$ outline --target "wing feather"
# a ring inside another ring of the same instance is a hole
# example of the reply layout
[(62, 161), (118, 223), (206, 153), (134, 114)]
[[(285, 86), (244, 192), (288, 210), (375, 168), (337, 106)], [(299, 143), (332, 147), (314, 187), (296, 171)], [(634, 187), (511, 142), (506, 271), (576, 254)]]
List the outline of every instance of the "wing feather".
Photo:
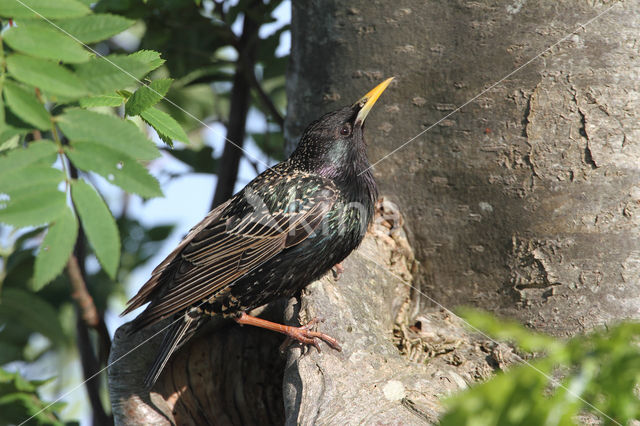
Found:
[(204, 229), (210, 224), (216, 222), (224, 210), (228, 207), (232, 200), (230, 199), (213, 210), (199, 223), (194, 227), (190, 231), (180, 244), (152, 271), (151, 277), (143, 286), (136, 295), (127, 302), (128, 307), (120, 314), (123, 316), (137, 308), (142, 306), (150, 301), (154, 293), (158, 290), (158, 286), (161, 277), (170, 264), (175, 261), (180, 252)]
[(149, 325), (205, 299), (224, 293), (229, 284), (263, 264), (286, 248), (300, 243), (313, 233), (337, 200), (338, 192), (332, 183), (322, 178), (306, 176), (307, 180), (312, 178), (318, 181), (317, 189), (311, 193), (305, 193), (303, 198), (298, 200), (299, 208), (290, 211), (274, 206), (255, 206), (242, 214), (233, 211), (235, 205), (242, 202), (242, 192), (209, 214), (202, 222), (192, 229), (185, 239), (153, 272), (151, 278), (130, 301), (123, 315), (148, 302), (152, 302), (135, 321), (135, 329)]

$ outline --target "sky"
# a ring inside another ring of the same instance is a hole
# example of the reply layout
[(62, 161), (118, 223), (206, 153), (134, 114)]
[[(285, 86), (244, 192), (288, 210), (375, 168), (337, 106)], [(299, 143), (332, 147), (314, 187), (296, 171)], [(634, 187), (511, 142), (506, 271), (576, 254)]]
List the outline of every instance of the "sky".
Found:
[[(166, 257), (194, 225), (203, 219), (209, 210), (217, 180), (215, 175), (187, 173), (189, 168), (164, 152), (162, 158), (152, 162), (149, 167), (151, 173), (159, 178), (165, 197), (152, 199), (145, 202), (138, 196), (132, 196), (129, 201), (128, 214), (148, 226), (167, 224), (175, 225), (174, 231), (164, 242), (161, 249), (144, 265), (138, 268), (129, 276), (125, 285), (128, 297), (133, 296), (149, 277), (153, 268)], [(58, 376), (60, 380), (53, 381), (48, 388), (42, 388), (44, 400), (52, 401), (75, 388), (71, 393), (63, 398), (69, 405), (61, 412), (65, 420), (80, 420), (80, 425), (91, 425), (91, 419), (84, 386), (76, 387), (83, 381), (79, 360), (58, 371), (59, 363), (53, 359), (44, 359), (35, 365), (24, 366), (23, 374), (36, 378)], [(124, 308), (126, 300), (111, 299), (105, 318), (111, 336), (120, 325), (133, 319), (142, 309), (137, 310), (123, 318), (118, 317)], [(96, 174), (93, 179), (113, 212), (117, 214), (122, 208), (122, 191)], [(225, 126), (215, 123), (202, 130), (205, 144), (214, 148), (214, 156), (220, 156), (224, 147)], [(265, 37), (291, 20), (291, 7), (289, 1), (284, 1), (275, 11), (276, 22), (262, 26), (260, 36)], [(244, 157), (240, 163), (236, 191), (245, 186), (256, 174), (254, 167)], [(250, 110), (247, 125), (247, 133), (265, 131), (265, 118), (258, 111)], [(254, 159), (270, 165), (274, 163), (248, 138), (243, 147)], [(291, 44), (290, 33), (286, 32), (282, 34), (276, 54), (280, 56), (288, 54)], [(164, 178), (166, 172), (181, 173), (178, 178)], [(239, 19), (233, 27), (238, 32), (242, 23)], [(36, 337), (32, 343), (37, 346), (44, 344)], [(157, 137), (153, 135), (158, 145), (165, 146)], [(93, 267), (99, 267), (95, 258)], [(58, 354), (64, 358), (67, 354)], [(92, 267), (90, 260), (88, 266)]]
[[(167, 224), (176, 224), (172, 234), (165, 242), (162, 249), (145, 265), (134, 271), (129, 278), (127, 289), (128, 296), (133, 296), (149, 277), (153, 268), (163, 260), (183, 238), (193, 226), (202, 220), (209, 211), (217, 179), (216, 175), (187, 173), (177, 178), (159, 180), (165, 197), (157, 198), (144, 202), (137, 196), (132, 197), (128, 208), (130, 215), (148, 226)], [(214, 148), (214, 157), (220, 157), (224, 148), (226, 129), (221, 123), (214, 123), (202, 130), (205, 144)], [(274, 12), (277, 21), (263, 26), (259, 35), (264, 38), (285, 24), (290, 22), (291, 16), (290, 2), (285, 1)], [(189, 168), (182, 163), (163, 153), (163, 157), (151, 165), (150, 172), (158, 177), (158, 171), (185, 173)], [(256, 170), (244, 156), (241, 160), (235, 190), (241, 190), (256, 174)], [(120, 311), (125, 307), (116, 301), (112, 301), (110, 314), (106, 319), (109, 330), (113, 332), (119, 325), (134, 318), (140, 311), (135, 311), (122, 320), (115, 313)], [(260, 113), (251, 108), (247, 122), (247, 133), (258, 133), (265, 130), (265, 120)], [(245, 142), (243, 147), (252, 158), (266, 164), (273, 165), (274, 161), (269, 159), (249, 137)], [(116, 212), (121, 208), (121, 192), (114, 187), (107, 196), (111, 209)], [(276, 54), (280, 56), (288, 54), (290, 47), (290, 32), (285, 32), (282, 36)], [(234, 26), (235, 31), (241, 30), (242, 22), (238, 20)], [(160, 145), (164, 145), (156, 136), (155, 141)]]

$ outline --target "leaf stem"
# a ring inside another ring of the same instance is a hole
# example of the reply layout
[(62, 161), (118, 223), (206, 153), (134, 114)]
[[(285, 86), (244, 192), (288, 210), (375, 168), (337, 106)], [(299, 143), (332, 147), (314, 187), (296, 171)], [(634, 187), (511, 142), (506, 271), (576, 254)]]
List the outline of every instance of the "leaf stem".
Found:
[[(64, 154), (63, 144), (57, 129), (54, 116), (50, 116), (51, 126), (51, 133), (54, 140), (58, 148), (58, 154), (60, 158), (61, 163), (65, 178), (65, 193), (69, 194), (72, 177), (70, 176), (70, 172), (67, 166), (66, 157)], [(40, 93), (36, 88), (36, 95), (41, 102)]]

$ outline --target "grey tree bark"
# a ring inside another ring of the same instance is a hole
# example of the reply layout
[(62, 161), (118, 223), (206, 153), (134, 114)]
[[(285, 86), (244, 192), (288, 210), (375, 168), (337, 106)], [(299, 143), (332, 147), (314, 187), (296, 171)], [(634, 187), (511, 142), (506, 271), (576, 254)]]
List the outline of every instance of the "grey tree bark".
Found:
[(411, 285), (414, 257), (401, 226), (401, 216), (393, 209), (379, 208), (377, 218), (361, 247), (344, 262), (345, 271), (338, 281), (331, 274), (307, 287), (300, 298), (292, 298), (285, 307), (281, 302), (269, 305), (261, 315), (271, 319), (297, 325), (319, 315), (327, 320), (318, 327), (340, 341), (343, 351), (337, 352), (321, 343), (322, 353), (310, 348), (304, 352), (295, 344), (279, 355), (278, 347), (283, 338), (267, 331), (223, 322), (214, 323), (178, 352), (150, 392), (142, 387), (144, 375), (154, 359), (161, 337), (152, 338), (165, 324), (129, 336), (127, 323), (116, 332), (110, 358), (109, 387), (115, 423), (119, 425), (152, 424), (156, 425), (333, 424), (422, 424), (435, 422), (442, 409), (439, 398), (491, 374), (511, 361), (512, 350), (467, 332), (460, 321), (441, 309), (423, 312), (416, 318), (412, 311)]
[(288, 81), (288, 135), (293, 141), (311, 118), (357, 99), (378, 81), (392, 75), (397, 77), (368, 119), (369, 158), (378, 162), (374, 171), (383, 193), (399, 205), (406, 216), (410, 240), (423, 267), (417, 279), (430, 298), (446, 306), (473, 305), (517, 318), (528, 325), (558, 335), (566, 335), (624, 318), (640, 318), (640, 125), (640, 59), (639, 52), (640, 2), (584, 1), (382, 1), (360, 0), (348, 2), (325, 0), (293, 2), (292, 55)]
[[(280, 339), (264, 331), (232, 326), (205, 333), (179, 353), (155, 390), (146, 394), (138, 385), (155, 352), (151, 343), (116, 363), (108, 373), (116, 423), (197, 424), (285, 423), (290, 424), (352, 424), (399, 421), (408, 425), (434, 422), (440, 410), (439, 398), (510, 364), (510, 349), (469, 335), (449, 312), (425, 306), (435, 301), (449, 307), (467, 303), (514, 317), (538, 329), (566, 336), (607, 322), (639, 316), (640, 258), (640, 172), (637, 159), (640, 153), (639, 42), (640, 2), (559, 1), (426, 1), (293, 1), (292, 54), (287, 86), (289, 101), (286, 131), (289, 141), (296, 141), (306, 124), (323, 113), (354, 101), (387, 76), (397, 77), (366, 121), (370, 160), (377, 161), (375, 176), (384, 195), (401, 206), (408, 232), (408, 243), (398, 222), (376, 224), (359, 250), (346, 261), (344, 276), (337, 282), (329, 276), (313, 284), (297, 299), (272, 311), (295, 323), (320, 314), (328, 320), (320, 327), (343, 342), (344, 353), (288, 350), (286, 360), (274, 358)], [(110, 360), (118, 359), (141, 341), (125, 335), (126, 326), (116, 334)], [(427, 296), (418, 307), (408, 285), (418, 286)], [(388, 154), (426, 129), (430, 129), (387, 158)], [(411, 361), (429, 355), (429, 364)], [(582, 23), (588, 24), (557, 44)], [(416, 271), (413, 256), (422, 264)]]

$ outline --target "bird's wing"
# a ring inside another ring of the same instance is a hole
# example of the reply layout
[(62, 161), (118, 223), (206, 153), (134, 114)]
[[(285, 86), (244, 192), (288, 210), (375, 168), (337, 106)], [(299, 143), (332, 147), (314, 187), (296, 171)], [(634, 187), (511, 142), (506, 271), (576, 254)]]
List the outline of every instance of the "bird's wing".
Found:
[[(152, 277), (131, 301), (125, 313), (149, 301), (153, 302), (136, 321), (137, 328), (148, 325), (188, 307), (199, 301), (224, 290), (225, 286), (256, 268), (286, 248), (298, 244), (311, 235), (337, 200), (338, 192), (332, 183), (322, 178), (306, 176), (297, 186), (285, 181), (276, 183), (275, 192), (281, 196), (271, 197), (277, 201), (263, 200), (259, 194), (245, 190), (232, 199), (228, 204), (209, 214), (206, 219), (193, 229), (177, 249), (155, 269)], [(315, 185), (309, 185), (309, 179), (315, 180)]]
[(152, 300), (152, 296), (158, 289), (158, 284), (163, 273), (179, 256), (181, 252), (194, 238), (201, 231), (211, 224), (215, 223), (220, 217), (222, 213), (228, 206), (232, 200), (230, 199), (207, 214), (205, 218), (190, 230), (182, 241), (152, 272), (151, 277), (141, 288), (136, 295), (127, 302), (127, 306), (120, 316), (123, 316), (140, 307)]

